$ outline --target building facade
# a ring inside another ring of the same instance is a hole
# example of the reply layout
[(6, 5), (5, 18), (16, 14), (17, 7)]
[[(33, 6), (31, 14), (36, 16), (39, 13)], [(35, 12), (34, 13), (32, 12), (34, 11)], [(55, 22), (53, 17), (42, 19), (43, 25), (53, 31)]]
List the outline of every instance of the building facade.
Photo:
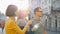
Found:
[(60, 3), (59, 5), (60, 1), (60, 0), (41, 0), (41, 6), (44, 12), (45, 15), (46, 13), (48, 18), (47, 21), (46, 25), (48, 26), (46, 26), (48, 30), (56, 31), (60, 31)]

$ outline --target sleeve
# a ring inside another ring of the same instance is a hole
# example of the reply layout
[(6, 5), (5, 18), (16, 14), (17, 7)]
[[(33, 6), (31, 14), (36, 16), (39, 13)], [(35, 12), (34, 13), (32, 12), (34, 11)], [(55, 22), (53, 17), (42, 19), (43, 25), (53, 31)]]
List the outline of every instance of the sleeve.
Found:
[(25, 26), (23, 30), (20, 29), (17, 24), (13, 21), (10, 22), (12, 22), (11, 25), (11, 29), (13, 29), (15, 31), (19, 34), (25, 34), (26, 30), (27, 30), (27, 26)]

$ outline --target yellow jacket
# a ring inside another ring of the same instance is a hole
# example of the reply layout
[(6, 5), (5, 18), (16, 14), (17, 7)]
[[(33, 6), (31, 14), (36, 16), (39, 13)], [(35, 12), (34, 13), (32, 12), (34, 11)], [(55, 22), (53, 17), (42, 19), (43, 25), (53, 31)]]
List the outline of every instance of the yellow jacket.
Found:
[(6, 22), (5, 26), (6, 34), (25, 34), (26, 30), (27, 30), (27, 26), (26, 25), (22, 31), (18, 26), (14, 21), (15, 20), (10, 19), (9, 18)]

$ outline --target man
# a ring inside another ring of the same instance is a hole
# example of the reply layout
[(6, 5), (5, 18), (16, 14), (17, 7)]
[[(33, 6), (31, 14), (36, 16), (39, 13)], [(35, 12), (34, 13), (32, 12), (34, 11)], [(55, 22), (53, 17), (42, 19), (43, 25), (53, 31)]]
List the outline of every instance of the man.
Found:
[(32, 34), (46, 34), (46, 31), (40, 20), (40, 16), (41, 17), (43, 13), (42, 14), (42, 9), (39, 7), (38, 7), (34, 9), (34, 15), (35, 13), (34, 19), (29, 22), (32, 22), (31, 28)]

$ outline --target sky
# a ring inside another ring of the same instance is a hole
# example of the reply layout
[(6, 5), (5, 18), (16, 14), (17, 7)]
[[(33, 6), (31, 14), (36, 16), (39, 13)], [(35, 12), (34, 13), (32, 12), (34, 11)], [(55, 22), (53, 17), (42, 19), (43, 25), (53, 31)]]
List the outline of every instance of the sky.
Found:
[[(28, 0), (23, 0), (25, 1), (21, 0), (21, 3), (20, 0), (0, 0), (0, 12), (5, 14), (6, 10), (8, 6), (8, 5), (12, 4), (17, 6), (18, 8), (19, 6), (19, 9), (24, 9), (28, 7)], [(20, 6), (20, 4), (21, 4), (21, 5)], [(23, 7), (24, 7), (25, 8), (23, 8)]]

